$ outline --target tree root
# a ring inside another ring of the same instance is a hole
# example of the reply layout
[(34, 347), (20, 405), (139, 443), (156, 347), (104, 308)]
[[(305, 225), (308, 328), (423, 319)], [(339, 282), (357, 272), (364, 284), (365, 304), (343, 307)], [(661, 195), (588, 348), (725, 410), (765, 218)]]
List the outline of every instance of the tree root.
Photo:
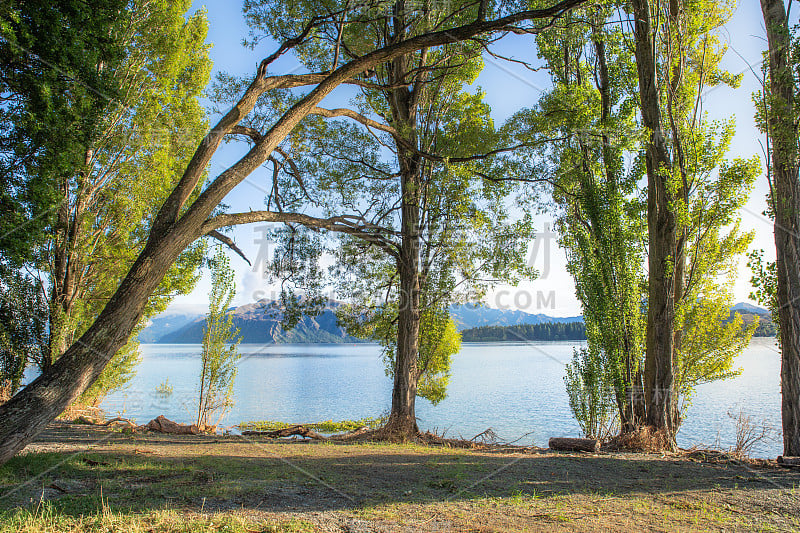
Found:
[(667, 430), (662, 429), (658, 430), (648, 426), (644, 426), (630, 432), (623, 433), (611, 439), (603, 448), (603, 450), (610, 451), (623, 451), (647, 453), (676, 452), (677, 448), (674, 439)]

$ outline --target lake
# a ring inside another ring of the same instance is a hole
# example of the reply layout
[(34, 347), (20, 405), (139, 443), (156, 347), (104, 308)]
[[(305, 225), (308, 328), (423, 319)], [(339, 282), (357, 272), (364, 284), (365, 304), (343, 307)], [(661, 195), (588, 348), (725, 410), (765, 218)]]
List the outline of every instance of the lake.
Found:
[[(570, 361), (575, 342), (466, 344), (453, 359), (448, 397), (435, 406), (420, 398), (416, 404), (420, 430), (434, 430), (452, 437), (471, 438), (490, 427), (503, 440), (545, 446), (551, 436), (581, 436), (576, 422), (572, 419), (563, 382), (564, 365)], [(298, 423), (373, 417), (389, 411), (391, 383), (385, 374), (379, 346), (371, 344), (330, 345), (239, 345), (242, 355), (235, 384), (235, 405), (222, 421), (223, 426), (258, 420), (276, 420)], [(679, 446), (704, 445), (731, 446), (735, 441), (736, 424), (729, 414), (743, 412), (759, 422), (766, 421), (775, 428), (775, 439), (755, 446), (752, 456), (773, 458), (781, 453), (780, 426), (780, 357), (773, 338), (754, 339), (736, 362), (744, 370), (738, 378), (699, 386), (678, 436)], [(108, 396), (101, 405), (110, 415), (122, 414), (143, 424), (161, 414), (183, 423), (195, 421), (200, 345), (168, 345), (142, 344), (143, 361), (128, 388)], [(174, 392), (167, 398), (160, 398), (154, 390), (168, 378)]]

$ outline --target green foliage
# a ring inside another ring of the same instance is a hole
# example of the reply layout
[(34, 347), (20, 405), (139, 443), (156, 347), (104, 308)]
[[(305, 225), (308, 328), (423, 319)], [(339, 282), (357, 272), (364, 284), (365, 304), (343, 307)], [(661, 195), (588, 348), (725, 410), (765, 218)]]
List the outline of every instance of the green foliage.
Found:
[(504, 342), (586, 340), (586, 329), (584, 324), (579, 322), (559, 323), (525, 324), (509, 326), (484, 326), (463, 330), (461, 333), (463, 342)]
[(587, 438), (604, 438), (610, 435), (616, 416), (614, 403), (612, 402), (613, 392), (610, 381), (607, 377), (606, 360), (598, 353), (589, 348), (574, 349), (572, 362), (567, 364), (564, 377), (570, 408), (582, 431)]
[(233, 324), (233, 315), (228, 311), (235, 295), (234, 271), (230, 266), (230, 260), (220, 247), (211, 262), (212, 287), (209, 297), (209, 310), (206, 321), (202, 346), (197, 425), (201, 427), (207, 427), (218, 424), (226, 412), (233, 404), (233, 386), (237, 371), (237, 364), (240, 358), (237, 348), (240, 340), (239, 331)]
[(0, 108), (0, 260), (19, 265), (32, 259), (32, 251), (47, 240), (47, 227), (54, 221), (55, 207), (60, 203), (59, 190), (63, 177), (86, 168), (85, 153), (104, 126), (104, 113), (108, 100), (120, 96), (114, 74), (124, 58), (123, 46), (116, 37), (123, 30), (126, 21), (119, 14), (125, 11), (125, 0), (101, 0), (91, 3), (72, 1), (54, 3), (6, 0), (0, 11)]
[[(354, 431), (363, 427), (371, 429), (375, 429), (383, 425), (386, 421), (386, 417), (367, 417), (356, 420), (326, 421), (311, 423), (303, 423), (304, 426), (312, 430), (324, 433), (337, 433)], [(252, 421), (239, 424), (240, 430), (273, 431), (287, 428), (296, 424), (284, 423), (286, 422), (263, 420), (265, 421)]]
[[(618, 21), (615, 5), (587, 8), (574, 11), (537, 38), (539, 55), (548, 65), (554, 87), (541, 98), (536, 108), (518, 113), (507, 128), (532, 146), (521, 155), (540, 164), (538, 170), (548, 175), (557, 209), (556, 225), (584, 312), (591, 361), (601, 360), (605, 374), (599, 374), (613, 389), (623, 427), (631, 427), (643, 414), (632, 401), (642, 386), (646, 299), (644, 266), (647, 248), (645, 206), (639, 184), (644, 172), (643, 152), (648, 139), (637, 118), (639, 91), (630, 27)], [(697, 383), (730, 375), (732, 359), (746, 343), (754, 329), (725, 323), (732, 302), (724, 284), (735, 274), (737, 261), (752, 239), (752, 232), (741, 231), (739, 210), (745, 203), (759, 170), (758, 159), (725, 161), (733, 130), (733, 121), (709, 121), (702, 111), (701, 96), (706, 88), (719, 85), (736, 86), (742, 76), (733, 76), (719, 68), (726, 48), (719, 38), (719, 30), (732, 13), (732, 3), (708, 1), (682, 5), (679, 30), (666, 19), (656, 35), (656, 70), (666, 133), (673, 163), (667, 186), (678, 229), (678, 256), (669, 257), (668, 275), (676, 277), (676, 346), (682, 355), (673, 359), (687, 366), (674, 371), (684, 376), (679, 394), (684, 395)], [(704, 349), (719, 342), (718, 352)], [(624, 163), (631, 155), (637, 155), (632, 164)]]
[[(3, 43), (0, 52), (9, 54), (3, 73), (4, 89), (15, 95), (12, 104), (3, 108), (9, 128), (0, 132), (1, 140), (33, 139), (0, 150), (11, 173), (14, 161), (29, 161), (14, 177), (19, 183), (14, 187), (17, 215), (26, 215), (47, 230), (24, 246), (27, 252), (24, 258), (3, 243), (4, 257), (24, 262), (29, 271), (47, 272), (50, 348), (46, 356), (34, 361), (45, 371), (95, 320), (143, 248), (156, 210), (180, 177), (207, 125), (204, 112), (197, 100), (209, 77), (208, 47), (204, 42), (208, 27), (203, 12), (187, 16), (191, 1), (135, 0), (129, 3), (102, 2), (89, 9), (81, 4), (48, 11), (31, 2), (18, 7), (19, 24), (14, 31), (49, 32), (43, 21), (69, 15), (80, 18), (80, 28), (75, 28), (64, 18), (65, 29), (50, 28), (55, 34), (77, 31), (80, 38), (63, 40), (53, 49), (66, 57), (38, 63), (31, 54), (13, 55), (19, 51), (12, 43)], [(197, 243), (183, 253), (149, 301), (132, 339), (151, 317), (164, 310), (174, 296), (192, 291), (204, 252), (204, 243)], [(137, 341), (131, 339), (114, 357), (99, 379), (83, 394), (80, 402), (97, 404), (109, 391), (122, 387), (132, 376), (139, 358)], [(33, 190), (64, 206), (53, 215), (35, 219), (34, 208), (48, 214), (44, 201), (35, 204), (28, 198)], [(58, 94), (46, 106), (30, 92), (55, 90), (58, 85)], [(58, 126), (34, 143), (34, 133), (58, 120)], [(91, 63), (82, 68), (67, 68), (80, 58)], [(78, 48), (91, 42), (95, 47), (80, 56)], [(74, 137), (66, 147), (65, 134)], [(52, 36), (45, 36), (43, 43), (50, 43)]]
[(157, 396), (166, 398), (172, 395), (174, 390), (172, 386), (169, 382), (169, 378), (166, 378), (165, 381), (158, 385), (155, 390), (155, 393)]
[[(464, 86), (475, 81), (483, 66), (480, 46), (472, 41), (412, 52), (355, 78), (366, 84), (351, 102), (351, 111), (386, 128), (374, 129), (346, 120), (330, 120), (309, 116), (284, 142), (284, 154), (274, 166), (274, 186), (266, 200), (267, 207), (299, 211), (309, 205), (341, 221), (338, 229), (361, 229), (317, 237), (297, 226), (276, 230), (274, 236), (280, 243), (270, 270), (282, 283), (285, 303), (295, 303), (294, 291), (305, 293), (302, 302), (313, 312), (326, 281), (352, 304), (336, 313), (350, 335), (382, 342), (389, 375), (394, 373), (397, 346), (418, 346), (402, 358), (418, 358), (405, 368), (415, 368), (418, 376), (405, 376), (408, 384), (419, 378), (419, 392), (435, 402), (444, 397), (451, 355), (458, 350), (458, 335), (446, 311), (451, 302), (480, 300), (490, 285), (532, 273), (525, 263), (526, 245), (533, 232), (530, 217), (513, 220), (509, 198), (516, 186), (505, 179), (507, 173), (500, 156), (470, 157), (504, 147), (505, 138), (495, 128), (481, 90), (468, 94)], [(478, 5), (462, 1), (429, 7), (400, 3), (383, 12), (347, 2), (246, 1), (244, 13), (253, 31), (249, 44), (254, 45), (266, 36), (278, 41), (300, 32), (307, 21), (322, 13), (332, 14), (315, 28), (313, 38), (297, 50), (299, 62), (312, 71), (324, 71), (376, 49), (433, 29), (442, 30), (475, 18)], [(297, 98), (285, 91), (262, 98), (246, 125), (261, 130)], [(215, 93), (224, 108), (247, 81), (226, 77), (221, 78)], [(400, 342), (397, 335), (413, 335), (414, 328), (397, 328), (398, 320), (416, 321), (419, 316), (419, 338)], [(324, 252), (332, 252), (336, 264), (326, 273), (316, 263)], [(401, 316), (398, 309), (404, 299), (412, 300), (419, 312)], [(419, 290), (401, 293), (401, 281)]]
[[(545, 175), (551, 184), (559, 242), (566, 252), (568, 269), (575, 281), (577, 295), (582, 304), (588, 348), (576, 356), (567, 381), (574, 404), (573, 411), (592, 432), (598, 431), (599, 415), (609, 400), (595, 396), (609, 391), (615, 398), (621, 420), (626, 427), (634, 423), (635, 415), (631, 392), (640, 384), (644, 345), (644, 275), (642, 271), (645, 249), (644, 206), (637, 188), (642, 169), (637, 165), (625, 166), (625, 156), (638, 149), (636, 68), (623, 26), (602, 23), (613, 18), (613, 10), (609, 7), (603, 9), (585, 8), (570, 14), (565, 20), (539, 35), (537, 41), (539, 56), (547, 63), (554, 89), (543, 95), (535, 108), (518, 112), (506, 126), (520, 139), (530, 144), (519, 164), (542, 162), (536, 170)], [(573, 23), (573, 18), (585, 20), (583, 24)]]
[(675, 375), (676, 388), (681, 411), (685, 411), (697, 386), (704, 383), (732, 378), (740, 374), (741, 370), (734, 367), (735, 359), (749, 343), (758, 325), (757, 319), (745, 327), (742, 317), (736, 313), (730, 318), (730, 296), (726, 292), (713, 295), (709, 295), (692, 306), (683, 318), (683, 334), (681, 344), (676, 354)]
[[(450, 375), (451, 357), (459, 352), (461, 345), (461, 335), (446, 309), (439, 309), (424, 306), (420, 312), (419, 347), (416, 378), (418, 382), (417, 394), (435, 405), (445, 398)], [(377, 341), (382, 345), (386, 375), (393, 378), (396, 364), (397, 336), (397, 307), (385, 306), (366, 315), (357, 313), (362, 308), (352, 305), (340, 307), (337, 312), (340, 322), (350, 334), (359, 338)]]
[(461, 342), (461, 336), (454, 322), (445, 309), (433, 311), (428, 309), (423, 311), (420, 323), (418, 368), (419, 376), (417, 393), (435, 405), (446, 397), (448, 383), (450, 376), (450, 365), (452, 356), (460, 352)]
[(777, 275), (775, 262), (768, 262), (764, 260), (763, 255), (763, 250), (753, 250), (748, 255), (748, 266), (753, 273), (750, 279), (753, 290), (750, 294), (751, 298), (765, 306), (771, 311), (772, 321), (775, 327), (775, 335), (780, 340), (779, 327), (780, 329), (777, 298)]
[(24, 371), (29, 363), (39, 361), (48, 354), (47, 319), (48, 303), (44, 300), (41, 288), (34, 279), (17, 271), (0, 266), (0, 341), (0, 388), (5, 388), (12, 396), (20, 386)]

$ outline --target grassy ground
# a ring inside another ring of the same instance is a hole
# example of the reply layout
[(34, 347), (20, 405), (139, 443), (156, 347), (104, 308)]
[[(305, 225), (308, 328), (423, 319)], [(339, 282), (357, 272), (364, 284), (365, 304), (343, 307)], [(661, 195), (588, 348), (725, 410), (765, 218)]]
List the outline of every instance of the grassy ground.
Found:
[(0, 531), (221, 531), (244, 532), (279, 531), (700, 531), (800, 531), (800, 474), (767, 465), (715, 464), (674, 457), (622, 454), (559, 454), (528, 450), (498, 452), (404, 445), (291, 442), (235, 437), (183, 436), (128, 434), (103, 428), (60, 424), (54, 426), (34, 445), (0, 469)]

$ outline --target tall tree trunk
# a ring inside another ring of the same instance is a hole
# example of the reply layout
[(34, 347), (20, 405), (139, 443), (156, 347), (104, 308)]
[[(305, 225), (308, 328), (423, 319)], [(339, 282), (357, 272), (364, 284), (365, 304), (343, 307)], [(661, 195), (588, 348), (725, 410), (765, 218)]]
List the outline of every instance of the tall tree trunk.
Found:
[(782, 418), (784, 449), (785, 456), (800, 456), (800, 184), (798, 180), (798, 152), (795, 110), (793, 104), (795, 85), (789, 60), (791, 45), (787, 17), (782, 0), (760, 0), (767, 33), (769, 49), (770, 94), (765, 96), (769, 101), (768, 133), (772, 143), (773, 200), (775, 213), (774, 233), (776, 248), (777, 300), (781, 347)]
[[(395, 364), (391, 411), (385, 429), (393, 436), (410, 437), (418, 433), (415, 411), (415, 403), (419, 373), (418, 368), (419, 333), (420, 322), (419, 235), (418, 229), (419, 207), (404, 200), (402, 208), (402, 238), (401, 255), (398, 261), (400, 280), (399, 309), (397, 332), (397, 351), (395, 355)], [(404, 197), (413, 191), (408, 190), (415, 185), (404, 180)]]
[[(83, 231), (83, 220), (89, 205), (91, 193), (85, 183), (80, 184), (73, 198), (69, 195), (71, 178), (66, 178), (62, 185), (62, 203), (58, 213), (57, 228), (52, 243), (52, 269), (50, 273), (50, 344), (48, 357), (42, 359), (41, 371), (45, 372), (66, 350), (74, 338), (74, 326), (70, 326), (69, 319), (80, 292), (81, 271), (83, 267), (84, 259), (79, 248), (80, 239)], [(90, 165), (93, 151), (88, 149), (85, 156), (85, 165)], [(87, 179), (82, 170), (79, 183)]]
[(670, 425), (674, 402), (673, 339), (675, 311), (674, 304), (674, 267), (676, 236), (676, 223), (674, 213), (670, 205), (672, 199), (667, 185), (672, 166), (663, 129), (658, 90), (656, 83), (656, 59), (654, 53), (654, 39), (648, 0), (632, 0), (635, 23), (635, 52), (639, 81), (640, 105), (643, 123), (650, 133), (650, 139), (646, 147), (646, 164), (648, 180), (649, 289), (645, 368), (644, 376), (645, 382), (646, 423), (657, 430), (671, 430)]
[[(420, 177), (421, 163), (418, 157), (396, 141), (401, 184), (401, 238), (400, 255), (397, 261), (400, 283), (398, 305), (397, 341), (391, 411), (384, 429), (390, 437), (410, 438), (418, 433), (415, 411), (415, 404), (419, 374), (418, 366), (420, 315)], [(417, 108), (419, 100), (418, 88), (414, 83), (414, 89), (400, 87), (387, 91), (386, 95), (394, 124), (402, 131), (407, 132), (406, 142), (417, 147)], [(411, 65), (413, 54), (398, 56), (387, 65), (389, 85), (408, 83), (412, 76)], [(391, 43), (406, 38), (405, 7), (404, 2), (398, 2), (394, 7), (393, 28), (394, 34), (386, 39)]]

